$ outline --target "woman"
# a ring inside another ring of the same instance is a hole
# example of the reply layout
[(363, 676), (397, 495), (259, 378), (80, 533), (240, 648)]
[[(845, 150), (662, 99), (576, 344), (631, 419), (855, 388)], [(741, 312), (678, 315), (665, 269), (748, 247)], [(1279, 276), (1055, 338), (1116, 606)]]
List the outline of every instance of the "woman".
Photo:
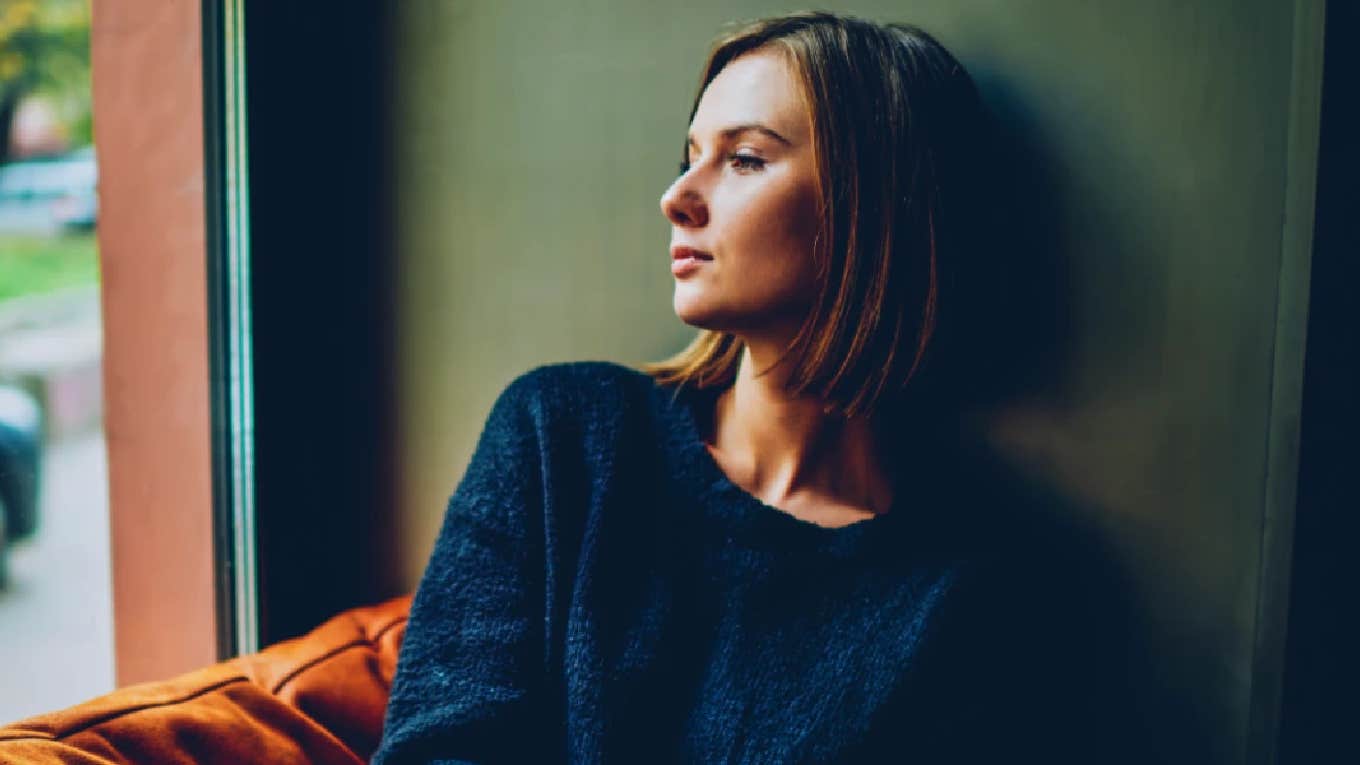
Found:
[(963, 67), (921, 30), (810, 12), (758, 22), (722, 40), (711, 54), (691, 117), (680, 174), (660, 200), (670, 224), (675, 312), (702, 332), (689, 349), (641, 373), (610, 364), (582, 363), (540, 368), (513, 382), (498, 399), (449, 511), (413, 606), (377, 762), (968, 762), (1021, 754), (1099, 762), (1116, 759), (1101, 725), (1116, 714), (1100, 707), (1083, 634), (1058, 625), (1074, 604), (1053, 596), (1074, 570), (1038, 573), (1046, 553), (1007, 554), (1017, 531), (989, 513), (997, 503), (928, 412), (923, 370), (945, 299), (947, 264), (966, 224), (951, 206), (962, 198), (967, 144), (981, 112)]

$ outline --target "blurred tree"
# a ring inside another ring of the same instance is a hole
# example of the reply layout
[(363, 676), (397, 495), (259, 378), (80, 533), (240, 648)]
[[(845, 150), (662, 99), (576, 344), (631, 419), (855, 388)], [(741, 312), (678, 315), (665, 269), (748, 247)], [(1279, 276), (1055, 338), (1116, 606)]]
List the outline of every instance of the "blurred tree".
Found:
[(25, 97), (39, 93), (49, 95), (65, 109), (64, 117), (75, 141), (81, 144), (90, 142), (90, 85), (89, 81), (90, 9), (88, 0), (0, 0), (0, 165), (8, 159), (15, 112)]

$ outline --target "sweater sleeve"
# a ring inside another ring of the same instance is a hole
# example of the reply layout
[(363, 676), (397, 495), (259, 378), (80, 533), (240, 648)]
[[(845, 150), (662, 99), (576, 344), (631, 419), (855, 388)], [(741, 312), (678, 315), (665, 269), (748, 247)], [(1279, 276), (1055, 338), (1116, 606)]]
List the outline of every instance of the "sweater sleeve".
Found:
[(465, 474), (449, 502), (441, 530), (414, 599), (387, 710), (383, 737), (374, 764), (442, 763), (548, 762), (557, 737), (551, 715), (545, 713), (543, 486), (541, 467), (541, 407), (532, 373), (513, 382), (496, 401)]

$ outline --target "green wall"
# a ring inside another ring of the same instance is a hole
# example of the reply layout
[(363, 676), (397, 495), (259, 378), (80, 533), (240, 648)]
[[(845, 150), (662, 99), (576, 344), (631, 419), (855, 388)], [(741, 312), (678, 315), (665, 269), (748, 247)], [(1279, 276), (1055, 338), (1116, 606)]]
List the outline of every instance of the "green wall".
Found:
[[(972, 71), (991, 107), (1033, 153), (1035, 187), (1052, 213), (1052, 241), (1071, 265), (1071, 357), (1055, 383), (992, 421), (994, 440), (1021, 466), (1074, 502), (1105, 535), (1138, 586), (1141, 640), (1152, 654), (1147, 683), (1175, 701), (1176, 717), (1211, 741), (1205, 762), (1265, 761), (1268, 756), (1289, 533), (1313, 174), (1321, 3), (1230, 0), (1126, 2), (925, 0), (825, 5), (881, 20), (912, 21), (935, 33)], [(674, 173), (689, 106), (707, 45), (725, 22), (797, 8), (761, 2), (629, 3), (602, 0), (463, 2), (399, 3), (395, 26), (394, 130), (400, 498), (397, 517), (406, 580), (414, 585), (491, 400), (512, 376), (542, 362), (589, 358), (636, 362), (666, 356), (692, 334), (671, 314), (666, 225), (657, 200)]]

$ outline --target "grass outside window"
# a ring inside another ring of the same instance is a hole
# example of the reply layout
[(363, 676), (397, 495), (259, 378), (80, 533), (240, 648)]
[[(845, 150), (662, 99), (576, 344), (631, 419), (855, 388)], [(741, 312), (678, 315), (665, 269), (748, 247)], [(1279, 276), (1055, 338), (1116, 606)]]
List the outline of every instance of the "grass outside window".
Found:
[(0, 301), (22, 296), (37, 295), (72, 287), (96, 285), (99, 278), (96, 235), (91, 232), (50, 236), (0, 234)]

